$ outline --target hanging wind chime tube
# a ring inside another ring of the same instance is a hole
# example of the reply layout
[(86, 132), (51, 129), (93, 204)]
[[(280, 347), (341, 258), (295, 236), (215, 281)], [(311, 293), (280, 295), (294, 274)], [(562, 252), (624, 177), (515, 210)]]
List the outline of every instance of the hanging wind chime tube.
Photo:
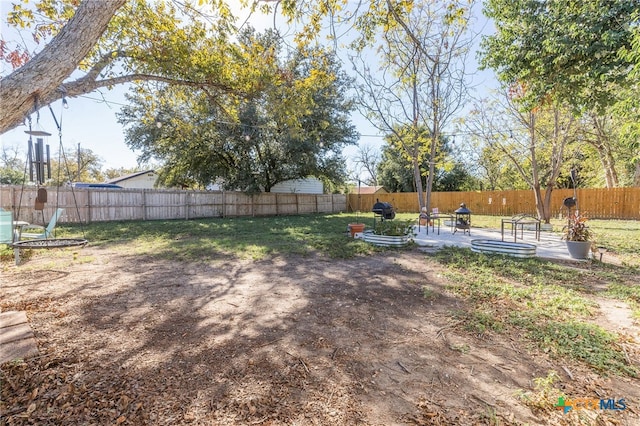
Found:
[[(36, 129), (32, 128), (31, 121), (31, 117), (29, 117), (29, 130), (24, 132), (29, 135), (28, 148), (28, 157), (30, 173), (30, 180), (38, 185), (44, 184), (45, 180), (51, 178), (50, 148), (48, 144), (45, 145), (43, 137), (51, 136), (51, 134), (43, 129), (42, 128), (39, 123), (39, 113), (36, 125)], [(36, 136), (35, 146), (33, 143), (33, 136)], [(34, 167), (35, 169), (35, 174), (36, 180), (34, 180)]]

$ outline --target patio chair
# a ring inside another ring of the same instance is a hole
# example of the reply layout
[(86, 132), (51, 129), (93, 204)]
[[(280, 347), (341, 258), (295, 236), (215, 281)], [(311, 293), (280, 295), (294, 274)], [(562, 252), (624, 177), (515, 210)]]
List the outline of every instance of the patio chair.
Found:
[(0, 210), (0, 243), (5, 244), (12, 245), (14, 236), (13, 219), (13, 215), (11, 211)]
[[(0, 244), (6, 244), (11, 247), (15, 240), (16, 236), (13, 219), (13, 212), (0, 209)], [(16, 265), (20, 264), (19, 263), (19, 249), (14, 247), (14, 253)]]
[(64, 212), (64, 208), (58, 208), (54, 214), (51, 218), (46, 228), (42, 226), (36, 225), (29, 225), (24, 227), (21, 234), (21, 239), (45, 239), (53, 237), (53, 231), (59, 218), (61, 217)]

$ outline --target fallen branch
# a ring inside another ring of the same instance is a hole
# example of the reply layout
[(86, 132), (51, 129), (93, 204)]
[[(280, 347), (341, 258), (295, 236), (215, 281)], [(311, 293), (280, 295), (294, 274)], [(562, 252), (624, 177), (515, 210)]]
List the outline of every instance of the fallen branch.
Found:
[(627, 363), (629, 365), (633, 365), (627, 352), (623, 344), (619, 346), (621, 347)]
[(462, 321), (457, 321), (457, 322), (445, 326), (439, 329), (436, 333), (436, 338), (440, 337), (443, 333), (444, 330), (455, 327), (462, 323)]
[(402, 369), (405, 373), (410, 374), (411, 374), (409, 370), (401, 363), (399, 362), (401, 361), (396, 361), (396, 362)]
[(572, 381), (573, 379), (574, 381), (574, 378), (572, 374), (569, 369), (564, 366), (562, 366), (562, 368)]
[(494, 408), (496, 407), (492, 404), (477, 396), (473, 394), (470, 394), (471, 396), (472, 397), (479, 401), (487, 405), (487, 406), (494, 407)]
[(302, 359), (303, 358), (298, 358), (298, 359), (308, 374), (309, 372), (310, 374), (310, 371), (306, 364), (305, 363)]

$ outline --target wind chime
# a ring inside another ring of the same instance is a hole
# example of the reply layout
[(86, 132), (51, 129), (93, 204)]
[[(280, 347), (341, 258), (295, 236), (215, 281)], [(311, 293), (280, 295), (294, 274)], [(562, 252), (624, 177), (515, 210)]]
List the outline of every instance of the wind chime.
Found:
[[(32, 121), (30, 116), (28, 117), (29, 129), (24, 132), (29, 135), (28, 148), (28, 155), (29, 177), (31, 182), (35, 182), (38, 188), (34, 208), (34, 210), (42, 212), (44, 222), (44, 208), (47, 201), (47, 192), (45, 188), (41, 187), (47, 179), (51, 179), (50, 145), (44, 143), (44, 138), (52, 135), (40, 127), (39, 118), (39, 114), (36, 103), (35, 107), (37, 118), (35, 129), (32, 126)], [(35, 145), (33, 141), (34, 135), (36, 138)]]

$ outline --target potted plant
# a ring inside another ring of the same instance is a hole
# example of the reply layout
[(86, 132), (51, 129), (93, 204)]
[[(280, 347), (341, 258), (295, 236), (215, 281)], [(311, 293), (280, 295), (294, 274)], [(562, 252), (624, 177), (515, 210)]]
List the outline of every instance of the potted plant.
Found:
[(365, 224), (361, 223), (351, 223), (349, 224), (348, 225), (348, 230), (350, 234), (351, 237), (355, 237), (357, 233), (363, 233), (365, 228)]
[(587, 218), (581, 215), (577, 209), (574, 213), (569, 215), (568, 221), (567, 225), (564, 226), (562, 239), (565, 240), (571, 257), (577, 259), (587, 259), (591, 250), (593, 233), (586, 224)]
[(377, 223), (373, 231), (364, 234), (364, 240), (373, 244), (381, 246), (402, 246), (408, 244), (413, 233), (413, 220), (404, 221), (392, 220), (385, 220)]

